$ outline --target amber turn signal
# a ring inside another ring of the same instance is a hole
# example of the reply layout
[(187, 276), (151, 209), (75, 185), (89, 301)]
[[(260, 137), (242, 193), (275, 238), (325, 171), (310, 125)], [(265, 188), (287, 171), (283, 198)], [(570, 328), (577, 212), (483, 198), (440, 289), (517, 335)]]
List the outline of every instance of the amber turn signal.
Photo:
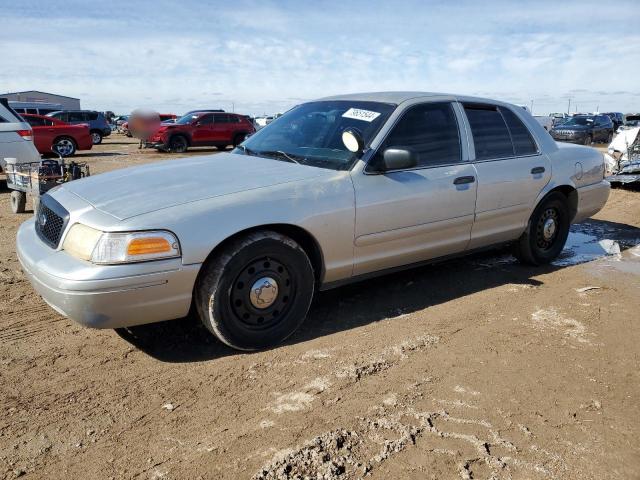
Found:
[(164, 238), (158, 237), (145, 237), (141, 238), (135, 238), (128, 244), (127, 255), (142, 255), (164, 253), (172, 252), (172, 247), (168, 241)]

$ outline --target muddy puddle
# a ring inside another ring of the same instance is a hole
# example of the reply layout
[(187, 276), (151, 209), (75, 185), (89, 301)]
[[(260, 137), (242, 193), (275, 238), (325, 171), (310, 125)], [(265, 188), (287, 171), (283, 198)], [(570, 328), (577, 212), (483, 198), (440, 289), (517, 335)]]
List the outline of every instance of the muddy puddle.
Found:
[[(571, 266), (585, 263), (600, 259), (609, 259), (604, 265), (612, 264), (612, 268), (631, 273), (640, 274), (640, 229), (623, 225), (614, 225), (593, 220), (572, 226), (565, 247), (560, 255), (551, 265), (562, 267)], [(516, 259), (509, 253), (475, 260), (474, 264), (481, 268), (493, 268), (517, 263)]]
[(570, 266), (593, 261), (598, 259), (605, 258), (612, 262), (625, 264), (630, 263), (629, 270), (636, 271), (640, 260), (640, 249), (636, 246), (640, 245), (640, 229), (618, 229), (597, 223), (587, 222), (572, 226), (571, 230), (564, 249), (558, 258), (552, 264), (558, 266)]

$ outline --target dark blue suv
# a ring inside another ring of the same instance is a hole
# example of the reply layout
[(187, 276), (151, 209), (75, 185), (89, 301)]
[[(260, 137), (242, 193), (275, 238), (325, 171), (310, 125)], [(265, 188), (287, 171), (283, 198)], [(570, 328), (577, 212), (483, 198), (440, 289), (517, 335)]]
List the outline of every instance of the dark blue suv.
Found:
[(103, 137), (111, 135), (111, 128), (105, 117), (101, 112), (85, 110), (67, 110), (65, 111), (60, 111), (52, 112), (46, 115), (71, 124), (88, 124), (89, 126), (93, 144), (101, 144)]

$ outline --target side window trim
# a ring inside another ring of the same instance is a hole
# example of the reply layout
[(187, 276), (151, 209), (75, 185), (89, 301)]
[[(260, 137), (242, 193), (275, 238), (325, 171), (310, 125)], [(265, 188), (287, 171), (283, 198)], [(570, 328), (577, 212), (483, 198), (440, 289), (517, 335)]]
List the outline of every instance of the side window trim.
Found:
[(541, 149), (537, 137), (531, 131), (525, 122), (519, 117), (518, 113), (511, 109), (507, 107), (502, 106), (498, 106), (498, 110), (499, 110), (504, 119), (510, 134), (511, 136), (511, 129), (508, 123), (502, 114), (502, 109), (508, 109), (522, 124), (527, 131), (532, 140), (536, 147), (536, 152), (529, 154), (517, 155), (515, 148), (515, 144), (512, 137), (512, 142), (514, 146), (514, 158), (519, 158), (537, 156), (541, 154)]
[[(406, 106), (388, 130), (374, 151), (369, 152), (365, 167), (363, 169), (364, 175), (383, 175), (389, 173), (422, 170), (445, 167), (468, 164), (470, 161), (470, 155), (464, 155), (465, 150), (463, 147), (463, 139), (468, 138), (465, 131), (463, 131), (459, 113), (455, 107), (458, 102), (450, 100), (445, 100), (441, 101), (431, 101), (416, 103)], [(444, 103), (451, 105), (458, 132), (458, 138), (460, 145), (460, 152), (461, 158), (459, 162), (417, 166), (413, 168), (396, 170), (385, 172), (370, 170), (370, 165), (378, 153), (385, 145), (386, 140), (409, 111), (414, 108), (426, 105)]]
[[(532, 157), (541, 155), (541, 150), (540, 145), (536, 136), (532, 134), (527, 125), (519, 116), (516, 112), (510, 109), (513, 114), (520, 120), (528, 131), (536, 146), (536, 152), (531, 154), (519, 155), (515, 154), (515, 146), (511, 135), (511, 131), (501, 111), (502, 108), (509, 108), (502, 106), (477, 102), (457, 102), (464, 115), (464, 123), (467, 136), (467, 140), (469, 145), (469, 161), (473, 163), (483, 163), (518, 158)], [(483, 159), (480, 160), (476, 158), (475, 145), (474, 139), (466, 113), (464, 110), (465, 105), (472, 105), (492, 107), (496, 108), (505, 122), (508, 131), (510, 136), (514, 153), (512, 156)]]

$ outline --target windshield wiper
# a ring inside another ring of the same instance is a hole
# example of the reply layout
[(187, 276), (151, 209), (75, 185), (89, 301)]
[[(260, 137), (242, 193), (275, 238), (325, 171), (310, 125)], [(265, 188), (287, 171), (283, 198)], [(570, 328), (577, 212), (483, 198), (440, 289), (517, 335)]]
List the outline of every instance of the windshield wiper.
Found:
[(282, 150), (272, 151), (260, 151), (255, 154), (267, 156), (284, 158), (293, 163), (301, 164), (300, 160), (304, 161), (306, 158), (304, 157), (282, 151)]
[(239, 148), (247, 155), (253, 156), (256, 155), (256, 154), (257, 153), (243, 145), (237, 145), (236, 148)]

